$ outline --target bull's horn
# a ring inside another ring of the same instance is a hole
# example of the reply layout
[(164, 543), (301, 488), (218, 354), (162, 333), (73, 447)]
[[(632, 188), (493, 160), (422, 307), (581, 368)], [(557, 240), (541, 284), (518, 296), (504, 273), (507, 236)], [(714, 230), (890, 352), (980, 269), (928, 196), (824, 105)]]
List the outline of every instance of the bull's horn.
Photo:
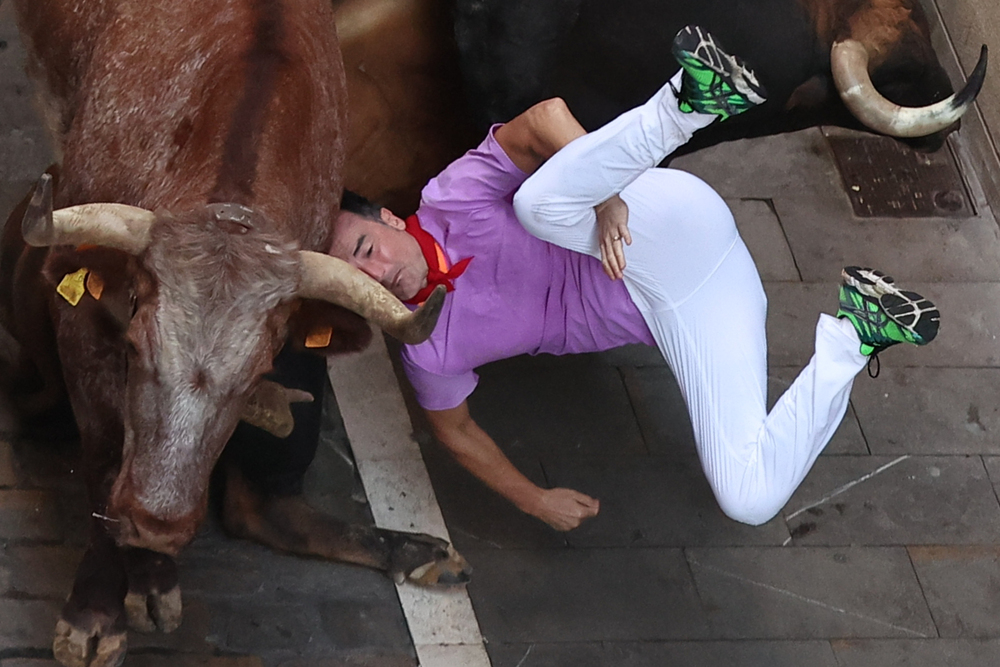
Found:
[(834, 44), (831, 51), (832, 73), (837, 90), (846, 106), (859, 121), (873, 130), (893, 137), (917, 137), (926, 136), (942, 130), (952, 125), (969, 109), (979, 92), (984, 81), (988, 52), (987, 47), (983, 45), (978, 63), (963, 89), (946, 99), (925, 107), (902, 107), (886, 99), (875, 89), (868, 72), (868, 53), (864, 45), (856, 40), (848, 39)]
[(148, 245), (150, 229), (155, 218), (154, 214), (147, 210), (129, 205), (109, 203), (85, 204), (52, 211), (52, 177), (45, 173), (38, 182), (22, 221), (22, 235), (29, 245), (39, 247), (54, 245), (96, 245), (118, 249), (134, 255), (141, 253)]
[(438, 286), (420, 308), (411, 312), (388, 290), (366, 274), (340, 259), (312, 251), (300, 251), (302, 270), (301, 281), (298, 296), (331, 302), (349, 309), (376, 324), (387, 333), (407, 344), (417, 344), (427, 339), (433, 330), (443, 305), (445, 290), (444, 286)]
[(286, 438), (294, 429), (294, 418), (291, 412), (291, 403), (302, 402), (313, 402), (314, 396), (306, 391), (284, 387), (278, 383), (268, 380), (262, 380), (247, 400), (241, 415), (241, 420), (266, 431), (279, 438)]

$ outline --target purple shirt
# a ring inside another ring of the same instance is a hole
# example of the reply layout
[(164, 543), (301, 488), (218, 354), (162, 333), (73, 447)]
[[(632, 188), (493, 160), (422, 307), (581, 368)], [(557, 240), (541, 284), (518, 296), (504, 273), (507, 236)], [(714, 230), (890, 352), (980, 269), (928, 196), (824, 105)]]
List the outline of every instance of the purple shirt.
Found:
[(526, 353), (562, 354), (599, 351), (631, 343), (655, 344), (646, 324), (630, 298), (623, 282), (609, 280), (597, 259), (544, 242), (529, 234), (517, 220), (511, 203), (514, 192), (528, 176), (514, 165), (494, 138), (495, 125), (480, 146), (453, 162), (424, 188), (417, 213), (422, 227), (438, 241), (451, 264), (465, 257), (474, 256), (465, 273), (454, 281), (455, 290), (448, 294), (436, 329), (424, 344), (403, 346), (403, 365), (423, 408), (433, 410), (449, 409), (460, 405), (476, 387), (478, 378), (473, 369), (486, 363)]

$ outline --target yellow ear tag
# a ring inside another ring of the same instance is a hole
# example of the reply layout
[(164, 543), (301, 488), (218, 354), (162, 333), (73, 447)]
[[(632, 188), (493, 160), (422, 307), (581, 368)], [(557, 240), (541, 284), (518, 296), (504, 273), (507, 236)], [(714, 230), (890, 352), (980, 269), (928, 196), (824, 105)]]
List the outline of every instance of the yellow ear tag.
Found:
[(318, 327), (310, 332), (305, 341), (305, 348), (325, 348), (330, 344), (332, 337), (332, 327), (327, 326), (325, 327)]
[(56, 290), (63, 298), (73, 306), (77, 305), (81, 299), (85, 291), (84, 280), (89, 271), (85, 268), (82, 268), (73, 273), (66, 274), (57, 287)]
[(95, 272), (91, 272), (87, 275), (85, 284), (87, 292), (96, 300), (100, 300), (105, 286), (102, 278)]

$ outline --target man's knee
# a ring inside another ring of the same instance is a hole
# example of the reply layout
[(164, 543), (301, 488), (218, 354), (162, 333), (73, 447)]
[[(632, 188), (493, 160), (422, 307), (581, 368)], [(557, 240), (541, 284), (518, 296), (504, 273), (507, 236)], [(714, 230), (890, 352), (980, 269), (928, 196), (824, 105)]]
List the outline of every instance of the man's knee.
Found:
[(738, 522), (753, 526), (763, 525), (778, 515), (787, 500), (779, 498), (767, 497), (760, 497), (752, 499), (742, 498), (738, 494), (729, 492), (716, 490), (715, 495), (721, 509), (726, 516)]

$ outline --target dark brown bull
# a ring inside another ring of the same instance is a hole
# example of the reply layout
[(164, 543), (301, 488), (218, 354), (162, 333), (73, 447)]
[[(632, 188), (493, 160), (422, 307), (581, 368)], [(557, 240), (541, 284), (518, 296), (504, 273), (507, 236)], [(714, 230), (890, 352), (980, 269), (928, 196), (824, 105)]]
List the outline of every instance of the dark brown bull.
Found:
[[(367, 341), (367, 327), (343, 305), (404, 339), (419, 340), (432, 329), (441, 295), (413, 314), (370, 279), (325, 255), (342, 185), (345, 122), (344, 75), (330, 3), (323, 0), (180, 0), (168, 4), (143, 0), (15, 0), (19, 22), (60, 157), (61, 175), (54, 196), (48, 180), (40, 182), (21, 225), (8, 222), (0, 251), (0, 317), (23, 346), (24, 366), (39, 380), (25, 407), (39, 411), (53, 404), (64, 382), (79, 430), (93, 519), (92, 540), (57, 628), (54, 652), (65, 665), (115, 665), (125, 656), (125, 619), (135, 628), (172, 630), (181, 618), (173, 555), (191, 539), (206, 510), (209, 474), (241, 416), (280, 432), (271, 404), (283, 391), (261, 380), (290, 332), (299, 339), (321, 325), (332, 333), (322, 352), (356, 349)], [(343, 525), (310, 509), (298, 498), (260, 498), (235, 470), (228, 470), (224, 522), (237, 532), (283, 549), (364, 564), (402, 576), (419, 570), (423, 582), (464, 578), (463, 562), (445, 542), (428, 537)]]
[(823, 124), (871, 130), (903, 139), (916, 148), (935, 150), (972, 103), (982, 83), (986, 66), (986, 47), (966, 87), (956, 95), (932, 48), (928, 23), (918, 0), (456, 0), (455, 28), (470, 105), (482, 126), (507, 120), (543, 97), (562, 95), (584, 126), (593, 129), (646, 100), (678, 69), (670, 50), (673, 36), (686, 24), (702, 25), (728, 49), (751, 64), (768, 92), (768, 102), (739, 116), (699, 131), (678, 154), (734, 139), (775, 134)]

